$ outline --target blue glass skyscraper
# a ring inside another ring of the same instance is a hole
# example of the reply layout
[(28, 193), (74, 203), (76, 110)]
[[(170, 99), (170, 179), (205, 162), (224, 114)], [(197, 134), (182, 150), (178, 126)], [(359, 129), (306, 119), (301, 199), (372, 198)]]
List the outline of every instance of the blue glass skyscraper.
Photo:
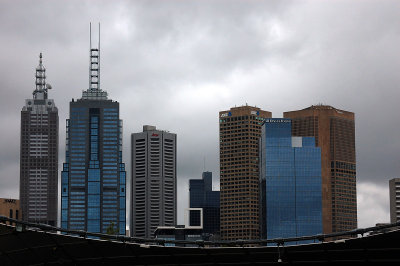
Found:
[(262, 237), (270, 239), (313, 235), (322, 233), (322, 203), (321, 172), (321, 149), (315, 146), (315, 141), (314, 137), (292, 137), (290, 119), (276, 119), (272, 118), (265, 120), (262, 130), (260, 145), (260, 157), (261, 211), (261, 223)]
[[(203, 233), (213, 234), (214, 235), (219, 234), (220, 228), (220, 191), (212, 191), (212, 172), (203, 172), (202, 179), (193, 179), (189, 180), (190, 207), (191, 208), (203, 208)], [(195, 219), (195, 217), (190, 216), (191, 219)]]
[(66, 144), (66, 161), (63, 165), (61, 193), (62, 198), (61, 205), (61, 227), (69, 229), (106, 233), (107, 229), (113, 228), (113, 232), (125, 235), (126, 217), (126, 178), (125, 165), (122, 161), (122, 122), (119, 118), (119, 103), (107, 98), (107, 92), (100, 89), (99, 67), (100, 61), (99, 48), (90, 48), (90, 82), (89, 89), (83, 92), (81, 99), (70, 101), (70, 117), (67, 121)]

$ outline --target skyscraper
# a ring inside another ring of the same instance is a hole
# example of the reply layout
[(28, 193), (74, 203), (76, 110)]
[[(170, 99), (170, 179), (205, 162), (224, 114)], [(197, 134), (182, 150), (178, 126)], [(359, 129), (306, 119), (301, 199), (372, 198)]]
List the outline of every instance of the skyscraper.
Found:
[(63, 228), (105, 233), (109, 229), (113, 228), (114, 232), (125, 235), (126, 219), (126, 178), (125, 165), (122, 161), (122, 122), (119, 118), (119, 103), (107, 98), (107, 92), (100, 89), (100, 43), (98, 48), (90, 48), (90, 60), (89, 89), (82, 92), (82, 98), (75, 101), (70, 101), (70, 117), (67, 121), (66, 161), (63, 165), (61, 193), (62, 197), (61, 224)]
[(260, 188), (261, 194), (260, 201), (260, 221), (262, 238), (274, 239), (315, 235), (322, 233), (322, 201), (321, 178), (321, 149), (315, 146), (315, 137), (292, 137), (291, 128), (291, 119), (271, 118), (273, 119), (266, 119), (262, 129), (260, 141)]
[(45, 83), (46, 75), (46, 70), (42, 63), (42, 54), (40, 54), (39, 66), (36, 69), (36, 79), (35, 83), (36, 87), (33, 93), (33, 98), (26, 100), (21, 112), (20, 167), (20, 202), (22, 213), (22, 219), (25, 221), (49, 224), (54, 226), (57, 225), (58, 173), (58, 110), (52, 99), (48, 99), (48, 89), (52, 89), (50, 85)]
[(271, 117), (271, 112), (264, 111), (259, 108), (246, 105), (219, 112), (220, 134), (220, 191), (221, 219), (220, 217), (221, 238), (225, 240), (253, 239), (259, 238), (259, 167), (258, 141), (261, 134), (261, 126), (264, 119)]
[(314, 136), (316, 145), (321, 148), (322, 194), (323, 233), (339, 232), (351, 230), (357, 228), (357, 209), (356, 186), (356, 163), (355, 140), (355, 130), (354, 113), (337, 109), (331, 106), (321, 105), (316, 105), (297, 111), (285, 112), (283, 117), (292, 119), (292, 132), (293, 136)]
[[(220, 228), (220, 191), (212, 191), (212, 172), (202, 172), (202, 179), (189, 179), (189, 190), (190, 208), (203, 208), (203, 233), (217, 235), (215, 234), (219, 234)], [(192, 214), (189, 219), (193, 219)]]
[(390, 222), (393, 223), (400, 221), (400, 178), (394, 178), (389, 181), (390, 210)]
[(176, 186), (176, 134), (158, 130), (153, 126), (147, 125), (143, 127), (143, 132), (131, 134), (132, 156), (132, 169), (131, 224), (130, 228), (132, 236), (150, 238), (154, 237), (154, 231), (159, 226), (176, 226), (176, 212), (177, 202), (176, 195), (177, 191)]

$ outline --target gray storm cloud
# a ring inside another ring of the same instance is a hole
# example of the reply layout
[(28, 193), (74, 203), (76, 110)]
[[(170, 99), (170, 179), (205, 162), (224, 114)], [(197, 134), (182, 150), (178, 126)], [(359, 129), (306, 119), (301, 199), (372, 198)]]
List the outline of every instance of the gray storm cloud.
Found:
[[(34, 87), (34, 69), (38, 62), (38, 53), (43, 52), (48, 81), (55, 88), (50, 93), (59, 109), (60, 123), (60, 164), (65, 160), (65, 120), (68, 116), (69, 100), (79, 98), (88, 85), (89, 23), (101, 22), (101, 86), (108, 91), (111, 98), (120, 102), (121, 117), (124, 121), (124, 160), (130, 169), (130, 133), (141, 131), (143, 124), (151, 124), (178, 134), (178, 193), (179, 201), (178, 220), (183, 223), (183, 208), (187, 207), (187, 179), (200, 177), (204, 168), (202, 160), (206, 157), (206, 169), (213, 172), (215, 182), (219, 181), (218, 132), (218, 111), (247, 103), (272, 112), (274, 117), (281, 117), (283, 111), (301, 109), (317, 103), (329, 104), (356, 113), (357, 176), (359, 187), (359, 216), (363, 218), (361, 225), (372, 225), (376, 222), (386, 221), (387, 217), (371, 217), (365, 207), (377, 193), (387, 193), (387, 180), (400, 175), (400, 142), (397, 135), (400, 130), (399, 106), (400, 62), (400, 20), (400, 3), (396, 1), (167, 1), (154, 1), (4, 1), (0, 3), (0, 39), (2, 46), (0, 52), (0, 121), (1, 127), (0, 150), (0, 197), (18, 197), (20, 111), (25, 99), (30, 97)], [(377, 197), (376, 208), (386, 215), (389, 211), (385, 197)]]

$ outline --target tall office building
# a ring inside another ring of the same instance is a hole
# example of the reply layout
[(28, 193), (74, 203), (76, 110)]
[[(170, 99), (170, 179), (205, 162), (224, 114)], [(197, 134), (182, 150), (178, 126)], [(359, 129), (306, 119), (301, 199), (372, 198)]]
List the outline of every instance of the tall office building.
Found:
[(271, 117), (271, 112), (264, 111), (259, 108), (246, 105), (219, 112), (220, 132), (220, 192), (221, 218), (220, 220), (221, 238), (225, 240), (252, 239), (259, 239), (259, 164), (258, 141), (261, 134), (261, 126), (264, 119)]
[(131, 134), (132, 156), (132, 169), (131, 224), (130, 228), (132, 236), (138, 237), (153, 238), (155, 230), (159, 226), (175, 226), (177, 206), (176, 195), (177, 191), (176, 186), (176, 134), (158, 130), (153, 126), (143, 126), (143, 132)]
[(400, 178), (394, 178), (389, 181), (389, 185), (390, 205), (390, 219), (391, 223), (395, 223), (399, 221), (400, 221)]
[[(220, 191), (212, 191), (212, 172), (202, 172), (202, 179), (189, 179), (189, 192), (190, 208), (202, 208), (203, 220), (203, 233), (215, 235), (219, 235), (220, 227)], [(190, 219), (195, 218), (191, 214)]]
[(292, 119), (292, 132), (293, 136), (311, 136), (315, 137), (315, 142), (317, 146), (321, 148), (322, 194), (323, 224), (323, 232), (326, 233), (346, 231), (357, 228), (357, 209), (356, 186), (356, 163), (355, 140), (355, 126), (354, 113), (337, 109), (333, 107), (324, 105), (316, 105), (297, 111), (285, 112), (283, 117)]
[(260, 140), (260, 214), (260, 228), (262, 237), (267, 239), (297, 237), (315, 235), (322, 233), (322, 200), (321, 177), (321, 149), (315, 146), (315, 137), (292, 137), (291, 128), (291, 119), (285, 119), (273, 118), (271, 119), (266, 119), (262, 128), (262, 132)]
[(20, 167), (20, 204), (22, 212), (22, 220), (31, 222), (42, 223), (57, 226), (58, 172), (58, 110), (54, 103), (54, 99), (48, 99), (48, 89), (52, 89), (50, 85), (46, 83), (46, 70), (42, 63), (42, 54), (40, 54), (39, 66), (36, 69), (36, 79), (35, 83), (36, 87), (33, 93), (33, 98), (26, 100), (21, 112)]
[(122, 161), (122, 122), (119, 118), (119, 103), (107, 98), (107, 92), (100, 89), (100, 48), (90, 48), (90, 60), (89, 89), (82, 92), (82, 98), (75, 101), (70, 101), (70, 117), (67, 121), (66, 144), (66, 161), (63, 165), (61, 193), (62, 198), (61, 211), (61, 224), (63, 228), (93, 232), (107, 233), (107, 229), (113, 228), (114, 232), (125, 235), (126, 219), (126, 193), (125, 189), (126, 179), (125, 165)]

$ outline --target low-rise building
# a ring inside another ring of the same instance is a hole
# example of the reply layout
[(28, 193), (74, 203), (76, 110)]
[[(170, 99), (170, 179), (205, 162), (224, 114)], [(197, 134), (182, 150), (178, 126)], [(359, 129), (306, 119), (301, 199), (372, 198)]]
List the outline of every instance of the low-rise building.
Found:
[(3, 216), (8, 217), (14, 219), (20, 220), (21, 219), (20, 202), (19, 200), (15, 199), (4, 198), (0, 198), (0, 216)]

